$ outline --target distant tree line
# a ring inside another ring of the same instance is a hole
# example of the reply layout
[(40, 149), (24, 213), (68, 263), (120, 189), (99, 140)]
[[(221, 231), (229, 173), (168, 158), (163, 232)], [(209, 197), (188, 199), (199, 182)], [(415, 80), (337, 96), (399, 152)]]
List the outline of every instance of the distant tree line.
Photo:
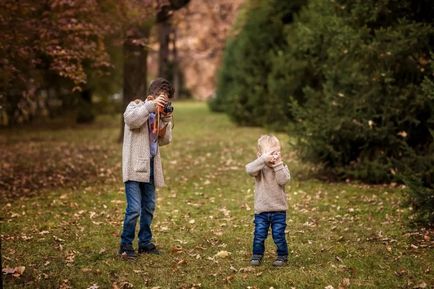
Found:
[(268, 0), (250, 0), (247, 4), (234, 29), (232, 37), (228, 39), (218, 78), (216, 96), (209, 104), (214, 111), (224, 111), (237, 123), (287, 131), (297, 139), (296, 144), (302, 158), (321, 165), (323, 175), (336, 180), (354, 179), (370, 183), (400, 182), (407, 185), (410, 205), (416, 210), (416, 220), (434, 223), (434, 64), (433, 60), (434, 34), (434, 6), (430, 0), (387, 0), (383, 1), (367, 0), (362, 1), (344, 0), (304, 0), (290, 1)]
[[(18, 1), (6, 0), (0, 2), (0, 64), (2, 68), (0, 72), (0, 126), (12, 126), (19, 123), (27, 122), (40, 115), (54, 116), (75, 111), (77, 122), (91, 122), (95, 116), (95, 107), (91, 104), (97, 100), (102, 107), (107, 104), (109, 96), (118, 94), (120, 106), (118, 111), (132, 99), (144, 95), (147, 85), (147, 72), (146, 61), (149, 48), (150, 28), (158, 22), (170, 25), (170, 16), (174, 11), (187, 5), (190, 0), (107, 0), (103, 1), (87, 0), (54, 0), (40, 1), (24, 0)], [(161, 43), (165, 53), (162, 57), (169, 57), (167, 43)], [(160, 59), (160, 63), (166, 64), (168, 60)]]

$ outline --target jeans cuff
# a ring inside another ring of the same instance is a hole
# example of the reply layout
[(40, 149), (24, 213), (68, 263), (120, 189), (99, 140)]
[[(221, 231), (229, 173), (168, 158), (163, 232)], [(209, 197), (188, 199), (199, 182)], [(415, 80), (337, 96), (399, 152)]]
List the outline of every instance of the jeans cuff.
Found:
[(139, 243), (139, 248), (147, 250), (150, 250), (156, 248), (155, 244), (154, 244), (151, 242), (148, 243), (144, 245)]

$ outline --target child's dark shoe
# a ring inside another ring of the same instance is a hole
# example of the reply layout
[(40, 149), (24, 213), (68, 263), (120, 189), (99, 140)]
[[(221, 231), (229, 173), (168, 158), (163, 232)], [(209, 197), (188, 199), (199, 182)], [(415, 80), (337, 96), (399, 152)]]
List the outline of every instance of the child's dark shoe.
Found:
[(251, 259), (250, 264), (252, 266), (259, 266), (261, 263), (262, 257), (264, 256), (260, 255), (253, 255)]
[(285, 265), (286, 265), (286, 264), (288, 260), (287, 256), (277, 256), (276, 260), (272, 263), (272, 265), (277, 267), (281, 267)]
[(133, 247), (131, 244), (121, 244), (120, 246), (119, 253), (120, 257), (127, 259), (135, 259), (137, 256)]
[(160, 253), (159, 251), (153, 243), (151, 243), (145, 246), (139, 246), (138, 252), (140, 253), (138, 254), (151, 254), (160, 255)]

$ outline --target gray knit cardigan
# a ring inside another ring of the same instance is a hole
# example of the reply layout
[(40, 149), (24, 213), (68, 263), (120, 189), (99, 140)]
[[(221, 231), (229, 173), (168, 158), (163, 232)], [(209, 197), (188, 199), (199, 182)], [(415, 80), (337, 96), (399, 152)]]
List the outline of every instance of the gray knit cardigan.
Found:
[[(129, 181), (150, 182), (150, 150), (149, 135), (148, 120), (150, 112), (155, 112), (155, 104), (151, 101), (145, 102), (138, 100), (129, 103), (123, 115), (125, 124), (122, 154), (122, 168), (123, 182)], [(160, 150), (157, 148), (157, 153), (154, 159), (154, 183), (156, 187), (160, 187), (164, 186), (163, 168), (161, 163)], [(168, 145), (172, 140), (172, 125), (171, 123), (172, 117), (167, 117), (160, 122), (160, 127), (166, 126), (166, 132), (163, 137), (159, 137), (158, 142), (159, 146)]]

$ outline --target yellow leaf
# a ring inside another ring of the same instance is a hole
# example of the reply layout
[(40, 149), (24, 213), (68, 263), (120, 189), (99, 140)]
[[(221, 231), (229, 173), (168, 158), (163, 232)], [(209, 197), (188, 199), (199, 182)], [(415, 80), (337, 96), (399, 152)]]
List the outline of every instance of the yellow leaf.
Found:
[(221, 251), (220, 251), (213, 257), (222, 258), (226, 258), (230, 256), (231, 254), (230, 252), (223, 250)]

